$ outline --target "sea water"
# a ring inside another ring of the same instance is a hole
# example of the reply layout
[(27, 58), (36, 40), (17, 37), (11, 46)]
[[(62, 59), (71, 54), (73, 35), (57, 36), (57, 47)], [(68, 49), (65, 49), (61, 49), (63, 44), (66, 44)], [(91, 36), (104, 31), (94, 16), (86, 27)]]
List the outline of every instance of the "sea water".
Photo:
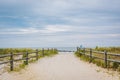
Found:
[[(52, 48), (56, 48), (57, 50), (64, 51), (76, 51), (76, 47), (44, 47), (44, 49), (49, 49), (47, 48), (51, 49)], [(33, 49), (43, 49), (40, 47), (35, 47), (37, 48), (34, 47)]]

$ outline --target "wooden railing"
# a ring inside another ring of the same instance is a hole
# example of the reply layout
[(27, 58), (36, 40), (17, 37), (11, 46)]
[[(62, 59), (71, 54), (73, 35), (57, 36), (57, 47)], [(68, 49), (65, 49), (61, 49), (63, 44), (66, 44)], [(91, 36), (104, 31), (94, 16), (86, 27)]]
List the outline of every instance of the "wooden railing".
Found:
[[(77, 47), (77, 52), (81, 55), (88, 56), (89, 58), (89, 62), (92, 62), (93, 59), (99, 59), (104, 61), (104, 64), (107, 69), (108, 63), (109, 62), (115, 62), (120, 64), (120, 54), (116, 54), (110, 53), (106, 51), (102, 52), (103, 51), (96, 51), (92, 49), (85, 48), (81, 48)], [(112, 59), (108, 57), (114, 57), (112, 56), (117, 57), (118, 57), (118, 60)], [(102, 56), (103, 57), (93, 55), (95, 54), (101, 54)]]
[[(37, 60), (38, 60), (40, 56), (43, 56), (47, 53), (43, 52), (45, 51), (44, 48), (41, 50), (35, 49), (37, 50), (33, 52), (29, 52), (27, 51), (23, 53), (19, 53), (15, 54), (12, 52), (8, 53), (10, 54), (0, 55), (0, 60), (1, 58), (0, 63), (0, 65), (9, 63), (10, 65), (10, 71), (13, 71), (14, 67), (14, 62), (24, 60), (26, 65), (30, 64), (29, 63), (29, 59), (34, 58)], [(22, 55), (22, 58), (16, 59), (14, 59), (15, 56), (19, 56)], [(4, 61), (1, 60), (6, 58), (10, 58), (8, 59), (7, 59)], [(57, 50), (55, 49), (51, 49), (54, 53), (54, 50)], [(33, 54), (35, 55), (30, 56), (28, 55)], [(40, 52), (41, 52), (41, 54), (37, 54)], [(46, 50), (49, 51), (49, 50), (50, 49)]]

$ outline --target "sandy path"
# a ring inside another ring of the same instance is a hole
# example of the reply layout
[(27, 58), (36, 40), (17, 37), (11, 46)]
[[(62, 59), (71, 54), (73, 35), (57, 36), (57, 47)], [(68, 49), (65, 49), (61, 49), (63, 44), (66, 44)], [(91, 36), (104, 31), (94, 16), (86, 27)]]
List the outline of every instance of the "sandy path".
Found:
[(74, 54), (69, 54), (61, 53), (57, 55), (52, 57), (48, 57), (41, 59), (37, 62), (29, 65), (26, 69), (19, 72), (5, 73), (4, 74), (0, 76), (0, 80), (119, 80), (117, 76), (110, 75), (102, 71), (99, 72), (95, 69), (97, 69), (95, 65), (88, 64), (88, 63), (81, 61), (79, 59), (74, 56)]

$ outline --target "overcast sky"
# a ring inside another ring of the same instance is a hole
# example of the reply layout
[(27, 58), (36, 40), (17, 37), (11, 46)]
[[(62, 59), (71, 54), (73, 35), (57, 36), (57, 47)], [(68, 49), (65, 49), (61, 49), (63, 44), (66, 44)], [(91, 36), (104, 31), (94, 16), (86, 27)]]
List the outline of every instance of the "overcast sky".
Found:
[(0, 47), (75, 47), (81, 45), (82, 45), (86, 47), (105, 46), (120, 46), (120, 0), (0, 0)]

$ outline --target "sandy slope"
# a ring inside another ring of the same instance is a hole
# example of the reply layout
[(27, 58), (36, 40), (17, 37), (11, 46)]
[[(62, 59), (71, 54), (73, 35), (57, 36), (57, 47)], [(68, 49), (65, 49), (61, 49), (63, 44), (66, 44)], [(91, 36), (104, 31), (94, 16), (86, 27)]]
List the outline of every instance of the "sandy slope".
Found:
[(111, 75), (105, 72), (101, 71), (103, 69), (100, 69), (94, 65), (86, 63), (86, 62), (81, 61), (77, 58), (73, 55), (75, 54), (69, 54), (61, 53), (57, 55), (52, 57), (48, 57), (41, 59), (37, 62), (29, 65), (26, 69), (19, 72), (5, 73), (1, 75), (0, 76), (0, 80), (120, 80), (118, 76), (114, 75)]

